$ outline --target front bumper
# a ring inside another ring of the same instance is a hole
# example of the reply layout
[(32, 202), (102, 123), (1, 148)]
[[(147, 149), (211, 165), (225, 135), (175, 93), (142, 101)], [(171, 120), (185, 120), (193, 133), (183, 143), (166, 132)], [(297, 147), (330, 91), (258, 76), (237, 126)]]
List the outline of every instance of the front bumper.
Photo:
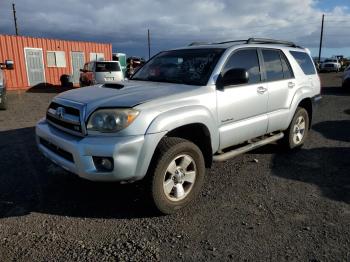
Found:
[[(150, 161), (156, 146), (161, 138), (163, 134), (159, 133), (155, 134), (123, 137), (109, 136), (87, 136), (82, 138), (71, 135), (61, 131), (49, 125), (46, 120), (42, 120), (36, 124), (36, 138), (39, 150), (48, 158), (61, 167), (86, 179), (96, 181), (133, 181), (142, 179), (146, 173)], [(107, 157), (112, 157), (114, 162), (114, 169), (110, 172), (102, 172), (96, 169), (92, 156)], [(50, 147), (41, 141), (45, 140), (52, 146)]]
[(325, 72), (334, 72), (338, 71), (338, 68), (334, 67), (323, 67), (325, 68), (321, 68), (320, 71)]

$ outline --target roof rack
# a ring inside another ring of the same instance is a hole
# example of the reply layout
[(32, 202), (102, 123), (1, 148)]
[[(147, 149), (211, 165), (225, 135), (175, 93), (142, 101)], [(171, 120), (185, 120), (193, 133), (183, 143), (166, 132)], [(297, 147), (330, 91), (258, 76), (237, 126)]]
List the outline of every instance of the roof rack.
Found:
[(249, 44), (254, 44), (252, 43), (259, 44), (278, 44), (293, 47), (299, 47), (294, 42), (279, 40), (264, 38), (249, 38), (246, 43)]
[(286, 46), (291, 47), (300, 48), (302, 47), (298, 46), (293, 42), (264, 38), (250, 38), (246, 40), (237, 40), (218, 42), (211, 43), (209, 42), (193, 42), (188, 46), (205, 45), (210, 45), (223, 44), (234, 43), (253, 44), (277, 44)]
[(241, 42), (245, 43), (248, 41), (246, 40), (231, 40), (231, 41), (217, 42), (212, 44), (222, 44), (233, 43), (237, 43)]
[(188, 45), (190, 46), (205, 45), (209, 45), (213, 43), (208, 42), (204, 42), (196, 41), (198, 42), (193, 42)]

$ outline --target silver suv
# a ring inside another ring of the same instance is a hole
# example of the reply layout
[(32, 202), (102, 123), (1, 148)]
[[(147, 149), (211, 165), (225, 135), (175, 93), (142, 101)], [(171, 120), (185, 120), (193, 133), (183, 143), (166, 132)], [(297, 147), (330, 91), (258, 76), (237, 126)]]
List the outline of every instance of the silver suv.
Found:
[(315, 104), (320, 98), (320, 81), (308, 51), (290, 42), (254, 38), (242, 41), (231, 41), (220, 43), (194, 43), (187, 47), (162, 52), (155, 56), (136, 72), (130, 80), (119, 84), (107, 84), (72, 90), (56, 96), (48, 108), (46, 118), (41, 120), (36, 127), (37, 142), (41, 152), (54, 162), (65, 169), (83, 178), (98, 181), (113, 181), (132, 182), (143, 179), (149, 190), (153, 206), (163, 213), (169, 214), (185, 206), (199, 194), (202, 186), (207, 168), (211, 167), (213, 161), (225, 161), (235, 156), (269, 143), (280, 140), (290, 149), (301, 147), (307, 137), (311, 122)]

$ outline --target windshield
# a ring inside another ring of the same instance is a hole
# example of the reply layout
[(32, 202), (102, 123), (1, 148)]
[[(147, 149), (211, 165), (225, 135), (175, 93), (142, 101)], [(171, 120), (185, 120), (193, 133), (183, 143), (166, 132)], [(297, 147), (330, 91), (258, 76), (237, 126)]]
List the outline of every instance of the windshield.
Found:
[(120, 71), (120, 68), (118, 63), (116, 62), (96, 62), (96, 72), (105, 72)]
[(175, 83), (197, 85), (206, 85), (212, 72), (224, 49), (191, 49), (177, 50), (162, 52), (157, 55), (148, 62), (133, 75), (131, 79), (136, 80), (150, 81)]

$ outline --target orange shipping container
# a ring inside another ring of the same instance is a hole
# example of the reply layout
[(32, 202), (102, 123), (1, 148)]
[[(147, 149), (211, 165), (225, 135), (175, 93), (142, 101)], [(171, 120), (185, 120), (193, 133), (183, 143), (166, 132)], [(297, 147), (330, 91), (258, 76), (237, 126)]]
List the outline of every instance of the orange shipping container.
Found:
[(14, 60), (14, 70), (4, 70), (7, 83), (8, 90), (23, 89), (27, 89), (30, 87), (43, 84), (60, 85), (60, 77), (63, 75), (70, 75), (73, 83), (78, 85), (79, 81), (79, 70), (83, 67), (84, 63), (94, 60), (112, 60), (112, 45), (108, 43), (103, 43), (76, 41), (72, 41), (53, 39), (28, 37), (24, 36), (0, 35), (0, 62), (5, 62), (5, 60)]

